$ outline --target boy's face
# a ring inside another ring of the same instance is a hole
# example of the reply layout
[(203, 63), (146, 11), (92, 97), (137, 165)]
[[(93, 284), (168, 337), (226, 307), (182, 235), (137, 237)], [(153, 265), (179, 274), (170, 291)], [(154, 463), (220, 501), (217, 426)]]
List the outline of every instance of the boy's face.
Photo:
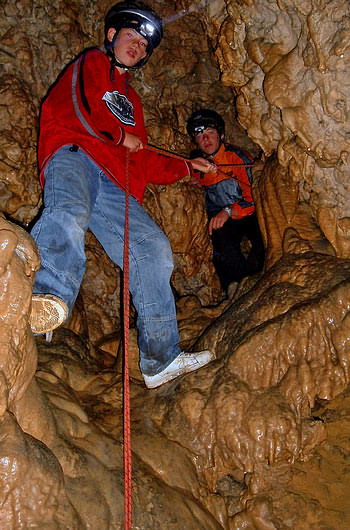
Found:
[(216, 152), (219, 148), (221, 140), (217, 130), (211, 127), (204, 129), (203, 133), (196, 135), (194, 139), (197, 144), (202, 152), (208, 155), (211, 155)]
[[(122, 28), (119, 32), (114, 47), (114, 54), (117, 60), (122, 64), (128, 67), (132, 67), (134, 66), (147, 55), (146, 49), (148, 45), (147, 40), (143, 37), (133, 28)], [(111, 42), (116, 32), (115, 28), (110, 28), (107, 34), (107, 39)]]

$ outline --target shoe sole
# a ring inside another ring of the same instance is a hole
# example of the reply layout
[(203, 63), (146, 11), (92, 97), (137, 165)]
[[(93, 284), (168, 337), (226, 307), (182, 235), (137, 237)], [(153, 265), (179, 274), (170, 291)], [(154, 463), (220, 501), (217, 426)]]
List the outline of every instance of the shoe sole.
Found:
[(56, 297), (48, 295), (42, 296), (36, 296), (34, 295), (32, 299), (32, 308), (30, 320), (30, 325), (33, 333), (38, 334), (45, 334), (59, 327), (65, 320), (68, 314), (68, 307), (63, 300), (58, 301)]

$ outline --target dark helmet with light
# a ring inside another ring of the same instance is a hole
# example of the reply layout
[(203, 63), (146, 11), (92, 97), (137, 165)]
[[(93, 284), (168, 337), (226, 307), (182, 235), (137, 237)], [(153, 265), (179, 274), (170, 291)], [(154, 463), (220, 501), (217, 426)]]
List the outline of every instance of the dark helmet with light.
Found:
[(222, 117), (215, 111), (208, 109), (202, 109), (192, 113), (187, 122), (187, 131), (190, 136), (194, 140), (197, 135), (203, 133), (205, 129), (210, 128), (216, 129), (221, 139), (225, 132), (225, 123)]
[[(136, 1), (122, 1), (112, 7), (108, 12), (105, 18), (105, 47), (107, 51), (107, 55), (112, 59), (112, 64), (124, 68), (130, 68), (116, 61), (113, 51), (114, 45), (119, 32), (123, 28), (131, 28), (137, 31), (143, 37), (147, 40), (148, 44), (146, 49), (147, 55), (131, 68), (136, 69), (141, 67), (147, 62), (153, 51), (159, 44), (163, 36), (162, 21), (155, 11), (142, 2)], [(110, 28), (114, 28), (116, 32), (111, 43), (107, 38), (107, 34)]]

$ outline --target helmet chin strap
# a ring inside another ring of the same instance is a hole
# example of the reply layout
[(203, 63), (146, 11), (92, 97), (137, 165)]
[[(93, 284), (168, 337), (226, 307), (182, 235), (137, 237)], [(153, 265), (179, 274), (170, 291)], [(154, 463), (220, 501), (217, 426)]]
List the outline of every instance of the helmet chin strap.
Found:
[(130, 67), (127, 66), (119, 62), (115, 56), (114, 54), (112, 61), (112, 66), (114, 67), (118, 67), (126, 71), (128, 71)]

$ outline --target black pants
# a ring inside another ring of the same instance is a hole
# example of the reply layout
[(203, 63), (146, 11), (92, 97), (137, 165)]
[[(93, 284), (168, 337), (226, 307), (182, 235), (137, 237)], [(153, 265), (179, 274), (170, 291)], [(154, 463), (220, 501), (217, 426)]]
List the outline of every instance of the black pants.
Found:
[[(234, 281), (239, 282), (243, 277), (251, 275), (263, 269), (265, 251), (256, 215), (255, 213), (240, 220), (228, 219), (221, 229), (213, 230), (212, 236), (213, 252), (213, 262), (220, 280), (223, 289), (226, 291), (230, 283)], [(242, 253), (240, 244), (244, 236), (251, 242), (251, 249), (247, 258)]]

